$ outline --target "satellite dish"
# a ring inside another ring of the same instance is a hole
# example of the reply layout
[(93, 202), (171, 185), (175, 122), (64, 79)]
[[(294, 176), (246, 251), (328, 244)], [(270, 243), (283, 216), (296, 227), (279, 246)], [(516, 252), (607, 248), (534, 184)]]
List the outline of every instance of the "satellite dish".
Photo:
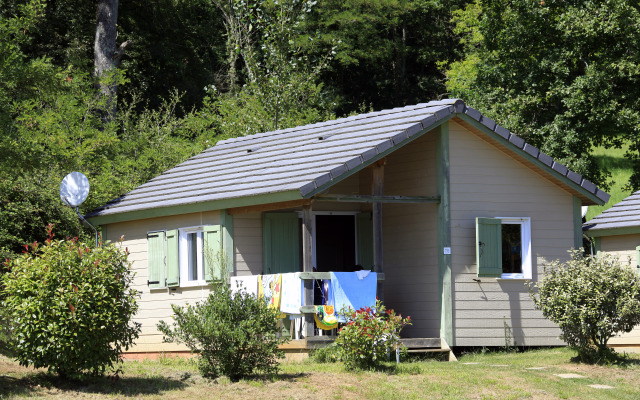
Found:
[(588, 211), (588, 206), (582, 206), (581, 209), (582, 214), (582, 218), (584, 218), (586, 215)]
[(85, 201), (88, 195), (90, 186), (87, 177), (83, 174), (79, 172), (70, 172), (62, 181), (60, 187), (60, 196), (62, 201), (72, 207), (77, 207)]

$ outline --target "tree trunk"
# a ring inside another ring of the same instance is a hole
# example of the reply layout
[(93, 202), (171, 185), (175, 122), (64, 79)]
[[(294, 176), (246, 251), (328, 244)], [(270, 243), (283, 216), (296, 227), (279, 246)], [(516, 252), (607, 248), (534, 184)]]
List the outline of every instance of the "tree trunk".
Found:
[(116, 110), (116, 98), (117, 92), (116, 69), (123, 54), (129, 42), (124, 42), (120, 47), (116, 47), (118, 7), (118, 0), (97, 0), (96, 25), (96, 31), (94, 45), (94, 74), (98, 78), (101, 92), (106, 97), (107, 121), (111, 120), (115, 118)]

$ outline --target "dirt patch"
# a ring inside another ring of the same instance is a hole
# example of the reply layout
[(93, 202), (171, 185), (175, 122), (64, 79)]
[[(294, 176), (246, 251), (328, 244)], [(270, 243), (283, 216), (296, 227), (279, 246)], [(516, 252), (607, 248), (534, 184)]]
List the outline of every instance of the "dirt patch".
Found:
[(32, 372), (36, 371), (32, 368), (29, 368), (21, 366), (16, 362), (4, 356), (0, 355), (0, 375), (19, 374), (23, 374)]

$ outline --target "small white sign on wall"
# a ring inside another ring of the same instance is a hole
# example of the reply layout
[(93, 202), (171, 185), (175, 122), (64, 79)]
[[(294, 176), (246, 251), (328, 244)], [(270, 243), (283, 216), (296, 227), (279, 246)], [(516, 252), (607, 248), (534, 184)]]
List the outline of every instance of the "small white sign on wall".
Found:
[(443, 253), (446, 255), (450, 255), (451, 253), (451, 248), (449, 247), (444, 247), (443, 249)]

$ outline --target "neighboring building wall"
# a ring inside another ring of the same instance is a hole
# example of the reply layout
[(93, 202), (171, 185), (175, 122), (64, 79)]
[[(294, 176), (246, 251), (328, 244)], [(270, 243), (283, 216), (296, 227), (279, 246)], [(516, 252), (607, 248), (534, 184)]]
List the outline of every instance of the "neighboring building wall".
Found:
[[(403, 337), (439, 337), (440, 327), (437, 239), (437, 204), (384, 204), (383, 209), (383, 246), (385, 281), (385, 302), (388, 308), (393, 308), (404, 316), (412, 316), (412, 325), (403, 330)], [(436, 171), (435, 132), (429, 132), (422, 137), (388, 156), (385, 168), (385, 195), (437, 196)]]
[(600, 237), (600, 250), (606, 252), (616, 255), (620, 260), (621, 263), (626, 265), (629, 264), (635, 268), (637, 260), (636, 259), (636, 247), (640, 245), (640, 234), (630, 234), (626, 235), (605, 236)]
[(534, 309), (524, 280), (507, 280), (491, 278), (482, 278), (476, 283), (476, 244), (475, 217), (531, 217), (532, 270), (534, 283), (543, 274), (543, 260), (567, 259), (567, 250), (574, 245), (573, 200), (570, 194), (489, 143), (480, 138), (452, 120), (449, 124), (452, 263), (453, 328), (456, 346), (504, 346), (507, 327), (517, 345), (561, 345), (558, 328), (542, 316), (541, 312)]
[(143, 352), (176, 351), (188, 350), (185, 346), (162, 343), (162, 335), (156, 328), (157, 323), (162, 320), (172, 323), (172, 314), (171, 304), (183, 305), (189, 302), (193, 303), (203, 299), (210, 293), (208, 287), (179, 288), (175, 290), (159, 289), (149, 290), (147, 283), (148, 279), (147, 260), (147, 233), (153, 231), (168, 230), (188, 227), (210, 225), (220, 223), (219, 211), (215, 211), (133, 221), (111, 224), (107, 225), (107, 239), (116, 243), (123, 234), (124, 240), (122, 245), (130, 250), (129, 261), (133, 262), (133, 269), (135, 276), (132, 288), (142, 293), (138, 301), (139, 309), (133, 320), (142, 324), (142, 330), (140, 336), (136, 341), (136, 345), (128, 350), (128, 352)]
[[(640, 246), (640, 234), (632, 234), (630, 235), (620, 235), (600, 237), (600, 249), (601, 251), (613, 254), (619, 257), (621, 263), (625, 265), (629, 263), (635, 269), (637, 264), (635, 247)], [(636, 327), (631, 332), (618, 335), (610, 340), (608, 344), (622, 348), (626, 346), (632, 346), (636, 348), (640, 348), (640, 327)]]

